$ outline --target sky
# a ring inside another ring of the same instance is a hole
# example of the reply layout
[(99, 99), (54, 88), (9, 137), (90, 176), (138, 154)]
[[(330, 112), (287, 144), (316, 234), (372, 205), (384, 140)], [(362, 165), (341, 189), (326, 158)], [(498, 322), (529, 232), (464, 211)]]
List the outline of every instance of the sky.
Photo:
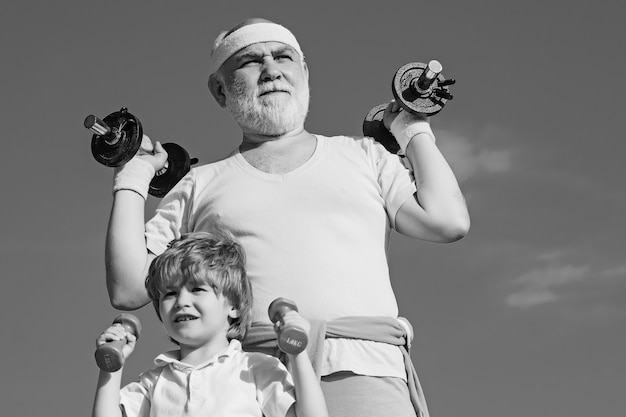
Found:
[[(119, 314), (108, 303), (104, 273), (104, 239), (111, 203), (112, 170), (95, 162), (90, 151), (91, 134), (82, 125), (87, 114), (104, 116), (125, 106), (141, 120), (145, 133), (155, 140), (177, 142), (204, 163), (226, 156), (242, 139), (232, 119), (214, 102), (207, 88), (210, 46), (216, 34), (248, 17), (264, 17), (289, 27), (296, 34), (309, 64), (312, 101), (306, 127), (312, 133), (360, 135), (363, 118), (373, 106), (391, 100), (391, 80), (397, 69), (408, 62), (441, 61), (445, 78), (455, 78), (454, 98), (431, 121), (440, 148), (456, 174), (470, 207), (473, 228), (463, 240), (452, 244), (433, 244), (392, 234), (388, 259), (400, 311), (417, 330), (411, 353), (422, 382), (432, 416), (623, 417), (626, 404), (626, 261), (624, 240), (626, 203), (624, 122), (626, 85), (624, 6), (615, 1), (460, 1), (241, 1), (237, 2), (165, 1), (26, 1), (4, 3), (0, 15), (0, 109), (3, 188), (0, 243), (2, 336), (0, 354), (4, 358), (0, 398), (5, 416), (89, 416), (98, 372), (93, 357), (96, 336)], [(125, 383), (133, 380), (161, 350), (172, 348), (150, 306), (137, 311), (145, 329), (124, 374)], [(153, 212), (158, 201), (150, 196), (145, 216)]]

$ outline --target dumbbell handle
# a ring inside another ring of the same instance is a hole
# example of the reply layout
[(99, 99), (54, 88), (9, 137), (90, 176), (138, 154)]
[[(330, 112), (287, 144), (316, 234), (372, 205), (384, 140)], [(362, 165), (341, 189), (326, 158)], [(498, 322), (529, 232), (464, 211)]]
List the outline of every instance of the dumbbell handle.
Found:
[[(109, 145), (114, 145), (120, 140), (122, 133), (118, 129), (110, 127), (102, 120), (94, 115), (90, 115), (86, 117), (84, 122), (84, 126), (95, 134), (101, 136), (105, 141)], [(169, 167), (168, 161), (166, 161), (164, 167), (154, 174), (158, 176), (166, 172)], [(195, 158), (195, 162), (197, 162), (197, 158)], [(192, 160), (192, 165), (194, 162), (194, 160)]]
[(95, 134), (101, 136), (105, 140), (108, 145), (113, 145), (119, 141), (121, 136), (121, 132), (118, 129), (112, 128), (109, 126), (102, 120), (94, 115), (90, 115), (85, 118), (84, 122), (84, 126)]
[(411, 86), (416, 94), (420, 95), (429, 94), (431, 86), (443, 69), (441, 64), (436, 60), (430, 60), (424, 70), (417, 79), (413, 80)]
[[(116, 372), (123, 366), (124, 360), (122, 350), (127, 341), (126, 339), (108, 342), (98, 347), (95, 353), (96, 362), (99, 368), (107, 372)], [(129, 332), (134, 334), (138, 339), (141, 333), (141, 325), (138, 318), (131, 314), (123, 313), (118, 316), (113, 322), (113, 324), (119, 323)]]
[[(281, 328), (277, 336), (279, 348), (286, 353), (295, 355), (301, 353), (306, 347), (308, 343), (308, 337), (304, 329), (297, 326), (288, 325)], [(282, 297), (274, 300), (270, 305), (268, 309), (268, 313), (270, 320), (274, 323), (281, 320), (288, 311), (298, 311), (296, 304), (292, 301)]]

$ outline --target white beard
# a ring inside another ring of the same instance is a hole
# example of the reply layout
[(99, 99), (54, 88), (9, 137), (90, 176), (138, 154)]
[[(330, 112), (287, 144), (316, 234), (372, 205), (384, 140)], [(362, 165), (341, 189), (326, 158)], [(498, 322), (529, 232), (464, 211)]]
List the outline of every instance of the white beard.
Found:
[[(227, 84), (226, 106), (237, 123), (244, 131), (269, 136), (279, 136), (303, 125), (308, 112), (309, 96), (308, 84), (304, 83), (304, 86), (297, 91), (290, 85), (283, 81), (269, 82), (255, 88), (246, 90), (243, 82), (235, 80), (231, 86)], [(260, 96), (262, 92), (277, 90), (289, 91), (289, 93), (276, 93)]]

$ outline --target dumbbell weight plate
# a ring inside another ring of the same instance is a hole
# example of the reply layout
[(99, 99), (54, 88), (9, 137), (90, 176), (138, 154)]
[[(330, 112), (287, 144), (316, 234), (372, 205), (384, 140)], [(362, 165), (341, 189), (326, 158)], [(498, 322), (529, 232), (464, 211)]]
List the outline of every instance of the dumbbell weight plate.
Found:
[(384, 127), (383, 118), (384, 112), (389, 103), (385, 103), (374, 107), (369, 112), (365, 118), (363, 124), (363, 132), (364, 136), (371, 137), (381, 144), (390, 152), (396, 154), (400, 149), (399, 145), (392, 134)]
[[(392, 83), (392, 91), (395, 98), (404, 109), (410, 112), (424, 114), (429, 116), (438, 113), (445, 105), (448, 99), (439, 97), (432, 93), (421, 97), (416, 93), (412, 87), (413, 81), (418, 79), (427, 67), (427, 64), (416, 62), (411, 62), (399, 68), (394, 77)], [(440, 72), (431, 85), (431, 91), (437, 88), (439, 83), (443, 82), (445, 78)]]
[(174, 143), (164, 143), (162, 146), (168, 154), (168, 158), (167, 162), (168, 166), (164, 173), (160, 175), (156, 175), (150, 183), (149, 190), (149, 194), (158, 198), (161, 198), (167, 194), (190, 170), (191, 162), (189, 155), (185, 149)]
[(130, 113), (123, 109), (119, 111), (110, 114), (102, 120), (110, 127), (118, 129), (120, 133), (119, 141), (113, 144), (109, 144), (101, 135), (94, 134), (92, 138), (91, 147), (92, 153), (95, 159), (100, 163), (106, 166), (113, 167), (117, 167), (122, 165), (129, 161), (137, 152), (141, 145), (143, 134), (142, 126), (138, 119)]

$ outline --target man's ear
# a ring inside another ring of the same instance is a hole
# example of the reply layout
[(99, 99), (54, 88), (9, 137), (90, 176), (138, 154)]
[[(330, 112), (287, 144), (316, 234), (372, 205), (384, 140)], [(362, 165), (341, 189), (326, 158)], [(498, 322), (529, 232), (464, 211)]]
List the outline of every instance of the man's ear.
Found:
[(309, 75), (308, 66), (305, 60), (302, 61), (303, 69), (307, 82), (309, 81)]
[(214, 73), (209, 76), (208, 85), (210, 91), (213, 96), (222, 109), (226, 107), (226, 97), (224, 93), (224, 89), (225, 87), (219, 77)]

